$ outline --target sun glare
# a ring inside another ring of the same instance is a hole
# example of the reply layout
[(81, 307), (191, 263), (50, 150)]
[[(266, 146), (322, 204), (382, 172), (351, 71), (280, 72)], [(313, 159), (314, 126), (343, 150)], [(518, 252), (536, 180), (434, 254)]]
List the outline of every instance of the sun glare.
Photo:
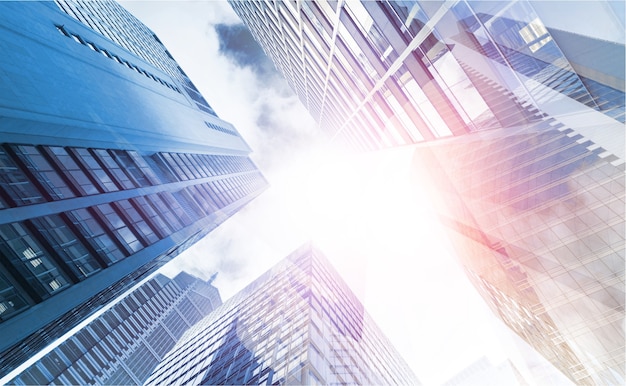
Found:
[[(476, 297), (455, 261), (448, 240), (435, 214), (426, 192), (411, 175), (411, 167), (414, 147), (406, 147), (354, 156), (327, 156), (322, 163), (318, 158), (292, 166), (284, 203), (290, 214), (293, 231), (309, 239), (323, 251), (377, 322), (410, 363), (433, 364), (435, 356), (454, 367), (457, 363), (449, 357), (448, 350), (460, 341), (468, 340), (468, 347), (476, 347), (480, 342), (475, 339), (486, 327), (484, 318), (471, 311)], [(466, 327), (474, 329), (475, 335), (468, 335), (465, 328), (459, 329), (458, 320), (464, 320)], [(397, 313), (388, 310), (402, 310), (403, 318), (397, 318)], [(461, 363), (469, 353), (459, 353)]]
[(438, 253), (444, 240), (424, 192), (411, 182), (410, 170), (413, 148), (399, 148), (393, 150), (350, 156), (328, 156), (324, 162), (312, 161), (301, 167), (297, 178), (292, 179), (288, 203), (294, 224), (300, 224), (303, 233), (330, 256), (333, 262), (356, 292), (370, 292), (367, 288), (373, 279), (380, 281), (385, 267), (381, 267), (382, 262), (389, 267), (399, 267), (416, 258), (416, 250), (421, 254)]

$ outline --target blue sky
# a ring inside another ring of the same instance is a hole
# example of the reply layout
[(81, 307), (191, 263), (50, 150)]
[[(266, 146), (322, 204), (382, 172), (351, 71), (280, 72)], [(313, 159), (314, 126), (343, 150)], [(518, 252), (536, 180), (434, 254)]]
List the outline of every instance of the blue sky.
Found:
[(170, 2), (133, 1), (121, 3), (156, 33), (222, 119), (233, 123), (253, 149), (252, 157), (272, 186), (258, 198), (165, 268), (162, 272), (170, 276), (182, 269), (204, 279), (219, 271), (215, 284), (226, 300), (304, 242), (311, 240), (327, 255), (422, 381), (428, 385), (442, 382), (485, 354), (496, 363), (511, 355), (519, 355), (501, 323), (493, 318), (458, 267), (420, 188), (409, 182), (411, 149), (405, 148), (348, 158), (333, 148), (254, 42), (227, 3), (218, 1)]

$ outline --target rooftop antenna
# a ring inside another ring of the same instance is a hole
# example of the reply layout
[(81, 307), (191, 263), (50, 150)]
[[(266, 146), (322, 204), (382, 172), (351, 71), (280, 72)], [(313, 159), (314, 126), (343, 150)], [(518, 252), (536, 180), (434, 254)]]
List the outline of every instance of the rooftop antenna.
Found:
[(212, 283), (216, 278), (218, 274), (217, 270), (207, 281), (208, 284), (212, 284)]

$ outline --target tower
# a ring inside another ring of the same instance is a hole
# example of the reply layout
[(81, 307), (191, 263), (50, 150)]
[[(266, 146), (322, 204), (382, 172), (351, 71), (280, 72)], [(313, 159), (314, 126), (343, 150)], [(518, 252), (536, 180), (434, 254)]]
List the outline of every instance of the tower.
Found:
[(45, 384), (58, 382), (64, 384), (142, 384), (154, 369), (185, 331), (222, 303), (218, 290), (209, 283), (181, 271), (173, 280), (159, 274), (144, 283), (85, 326), (9, 381), (10, 384)]
[(237, 294), (188, 331), (146, 381), (148, 385), (170, 383), (215, 384), (327, 384), (337, 383), (360, 384), (419, 384), (418, 380), (364, 309), (360, 302), (321, 253), (309, 245), (304, 245), (292, 253)]
[(4, 374), (193, 244), (258, 195), (268, 184), (248, 156), (251, 150), (233, 126), (219, 118), (154, 34), (117, 3), (107, 2), (56, 1), (0, 3), (0, 43), (5, 53), (0, 61), (0, 250), (0, 375)]
[(497, 316), (577, 384), (624, 384), (624, 162), (624, 3), (608, 1), (585, 2), (505, 1), (321, 1), (311, 2), (229, 2), (320, 125), (332, 139), (359, 151), (414, 144), (416, 184), (432, 187), (432, 198), (466, 273)]

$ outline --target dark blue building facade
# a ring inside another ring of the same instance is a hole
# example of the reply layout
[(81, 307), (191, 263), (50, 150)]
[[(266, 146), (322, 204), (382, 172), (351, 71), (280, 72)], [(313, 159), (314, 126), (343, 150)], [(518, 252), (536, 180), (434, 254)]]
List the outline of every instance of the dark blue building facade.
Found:
[(118, 4), (111, 2), (57, 2), (4, 2), (0, 4), (0, 121), (0, 336), (0, 375), (6, 372), (112, 299), (192, 245), (258, 195), (268, 184), (248, 156), (251, 150), (232, 125), (220, 119), (154, 34)]

